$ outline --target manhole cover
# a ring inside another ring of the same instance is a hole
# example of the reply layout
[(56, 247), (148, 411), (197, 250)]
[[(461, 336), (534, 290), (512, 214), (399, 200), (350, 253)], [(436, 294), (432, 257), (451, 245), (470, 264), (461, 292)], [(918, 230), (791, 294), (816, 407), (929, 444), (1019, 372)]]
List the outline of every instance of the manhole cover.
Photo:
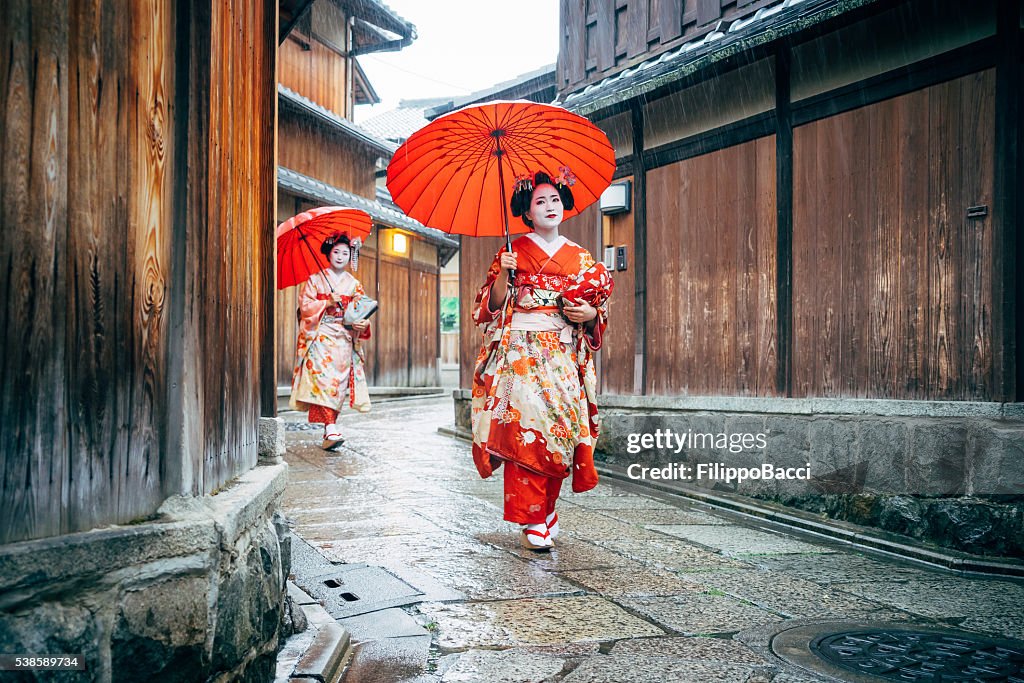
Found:
[(1024, 651), (1004, 646), (984, 638), (966, 634), (956, 635), (917, 631), (860, 630), (823, 635), (815, 639), (809, 645), (812, 652), (843, 669), (859, 673), (871, 674), (883, 679), (897, 681), (1010, 681), (1023, 683)]
[(908, 624), (869, 622), (833, 622), (805, 625), (781, 631), (772, 638), (771, 649), (778, 656), (801, 667), (847, 681), (899, 681), (916, 683), (993, 682), (1024, 683), (1024, 642), (991, 638), (961, 631)]

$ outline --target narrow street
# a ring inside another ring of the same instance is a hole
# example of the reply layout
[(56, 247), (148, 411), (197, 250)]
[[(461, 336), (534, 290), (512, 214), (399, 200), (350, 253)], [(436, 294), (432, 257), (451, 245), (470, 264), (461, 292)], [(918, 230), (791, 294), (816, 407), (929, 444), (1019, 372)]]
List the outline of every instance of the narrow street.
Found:
[[(994, 638), (1024, 638), (1024, 586), (1012, 581), (968, 578), (876, 558), (831, 545), (766, 530), (703, 506), (628, 493), (606, 479), (595, 491), (575, 496), (564, 486), (559, 511), (563, 532), (549, 556), (519, 548), (515, 525), (501, 521), (502, 479), (480, 480), (473, 466), (468, 444), (437, 433), (438, 426), (452, 424), (452, 401), (448, 397), (379, 403), (369, 415), (345, 414), (343, 428), (348, 441), (335, 453), (319, 449), (320, 431), (307, 429), (302, 415), (287, 412), (289, 480), (283, 508), (295, 532), (293, 555), (301, 555), (304, 541), (342, 572), (348, 564), (384, 568), (396, 589), (385, 595), (350, 595), (335, 605), (357, 648), (346, 681), (771, 681), (782, 683), (825, 680), (780, 660), (768, 650), (768, 639), (786, 628), (829, 621), (867, 622), (890, 621), (968, 630)], [(360, 601), (372, 611), (358, 615)]]

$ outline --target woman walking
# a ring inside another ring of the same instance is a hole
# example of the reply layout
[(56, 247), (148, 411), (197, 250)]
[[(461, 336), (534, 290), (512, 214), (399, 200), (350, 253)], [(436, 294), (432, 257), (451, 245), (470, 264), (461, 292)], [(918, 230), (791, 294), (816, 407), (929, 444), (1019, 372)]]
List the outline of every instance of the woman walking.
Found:
[(328, 257), (329, 266), (308, 279), (300, 298), (297, 349), (290, 404), (293, 409), (308, 411), (310, 424), (324, 424), (323, 449), (335, 449), (344, 439), (336, 422), (345, 404), (360, 412), (368, 412), (370, 407), (361, 342), (370, 337), (369, 321), (362, 320), (349, 326), (344, 325), (344, 312), (351, 302), (365, 295), (362, 285), (348, 270), (350, 264), (353, 244), (346, 233), (336, 233), (325, 240), (320, 250)]
[(480, 475), (486, 478), (504, 463), (504, 520), (524, 525), (519, 538), (524, 547), (538, 551), (550, 550), (559, 530), (555, 507), (563, 479), (571, 475), (574, 492), (590, 491), (598, 482), (592, 454), (599, 430), (593, 352), (599, 349), (607, 321), (604, 305), (612, 290), (612, 279), (602, 264), (596, 262), (587, 250), (558, 234), (564, 211), (573, 209), (572, 173), (565, 167), (556, 179), (543, 172), (517, 179), (510, 205), (513, 216), (518, 216), (534, 231), (513, 241), (511, 253), (504, 249), (496, 255), (477, 298), (474, 319), (484, 327), (484, 345), (477, 360), (472, 393), (473, 456)]

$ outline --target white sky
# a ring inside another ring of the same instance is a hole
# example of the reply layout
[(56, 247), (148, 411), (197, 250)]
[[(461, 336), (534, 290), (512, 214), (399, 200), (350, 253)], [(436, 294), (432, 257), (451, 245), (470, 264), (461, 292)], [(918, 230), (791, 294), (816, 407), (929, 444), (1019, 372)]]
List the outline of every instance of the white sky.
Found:
[(383, 103), (377, 105), (356, 107), (355, 118), (357, 122), (396, 108), (400, 100), (437, 97), (459, 97), (484, 89), (555, 62), (558, 48), (558, 0), (525, 0), (518, 3), (495, 2), (491, 0), (382, 0), (396, 13), (416, 26), (418, 37), (411, 45), (398, 52), (384, 52), (361, 55), (358, 60)]

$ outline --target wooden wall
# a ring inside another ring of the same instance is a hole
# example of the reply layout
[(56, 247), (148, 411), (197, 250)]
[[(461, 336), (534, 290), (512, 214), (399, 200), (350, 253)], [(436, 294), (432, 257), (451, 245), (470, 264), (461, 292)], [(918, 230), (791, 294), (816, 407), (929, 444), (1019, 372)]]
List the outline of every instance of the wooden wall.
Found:
[[(608, 304), (608, 315), (609, 323), (604, 336), (603, 346), (599, 355), (600, 363), (600, 391), (604, 393), (623, 394), (634, 394), (635, 386), (634, 372), (635, 366), (635, 291), (636, 281), (635, 277), (636, 257), (634, 231), (634, 214), (633, 212), (602, 217), (603, 246), (626, 246), (628, 265), (627, 270), (613, 272), (614, 290)], [(603, 250), (599, 250), (593, 254), (598, 259), (603, 258)], [(619, 180), (634, 180), (631, 176)], [(635, 194), (630, 205), (635, 205)]]
[(647, 175), (648, 202), (647, 349), (648, 392), (652, 394), (687, 395), (773, 395), (775, 386), (775, 139), (771, 136), (652, 170)]
[(35, 3), (13, 0), (0, 6), (0, 89), (5, 103), (0, 140), (0, 214), (4, 228), (0, 243), (0, 289), (5, 323), (0, 378), (0, 543), (57, 535), (150, 516), (168, 494), (209, 492), (255, 463), (258, 403), (257, 333), (261, 253), (258, 232), (269, 224), (270, 133), (254, 131), (241, 122), (268, 119), (274, 69), (276, 3), (250, 3), (234, 15), (225, 1), (183, 10), (167, 0)]
[(279, 164), (284, 167), (361, 196), (374, 199), (376, 195), (374, 171), (379, 152), (345, 138), (317, 123), (302, 119), (294, 113), (284, 110), (279, 117)]
[(641, 0), (561, 0), (560, 47), (556, 70), (556, 84), (560, 93), (567, 93), (607, 77), (626, 67), (709, 33), (721, 19), (736, 20), (750, 15), (763, 7), (781, 4), (780, 0)]
[[(205, 193), (194, 197), (187, 237), (185, 271), (197, 275), (183, 284), (187, 301), (185, 326), (196, 335), (194, 353), (184, 350), (185, 377), (196, 382), (196, 391), (185, 397), (185, 452), (191, 456), (190, 467), (182, 474), (182, 492), (196, 495), (212, 491), (256, 464), (259, 409), (259, 311), (263, 288), (273, 286), (260, 267), (271, 245), (263, 237), (273, 230), (272, 198), (273, 186), (267, 180), (274, 177), (273, 126), (251, 126), (252, 121), (274, 121), (274, 83), (276, 48), (275, 20), (276, 2), (236, 4), (228, 0), (213, 0), (210, 9), (209, 99), (199, 111), (209, 110), (205, 136), (192, 136), (189, 163), (191, 169), (206, 169)], [(193, 24), (203, 19), (194, 15)]]
[(992, 206), (993, 191), (994, 71), (988, 70), (798, 127), (794, 132), (794, 346), (793, 383), (795, 396), (836, 396), (923, 399), (987, 400), (993, 393), (992, 328), (992, 218), (966, 219), (968, 206)]
[(348, 78), (346, 61), (344, 57), (312, 38), (290, 36), (280, 46), (280, 61), (279, 80), (285, 86), (312, 101), (344, 118), (349, 118), (351, 114), (348, 110), (346, 96)]

